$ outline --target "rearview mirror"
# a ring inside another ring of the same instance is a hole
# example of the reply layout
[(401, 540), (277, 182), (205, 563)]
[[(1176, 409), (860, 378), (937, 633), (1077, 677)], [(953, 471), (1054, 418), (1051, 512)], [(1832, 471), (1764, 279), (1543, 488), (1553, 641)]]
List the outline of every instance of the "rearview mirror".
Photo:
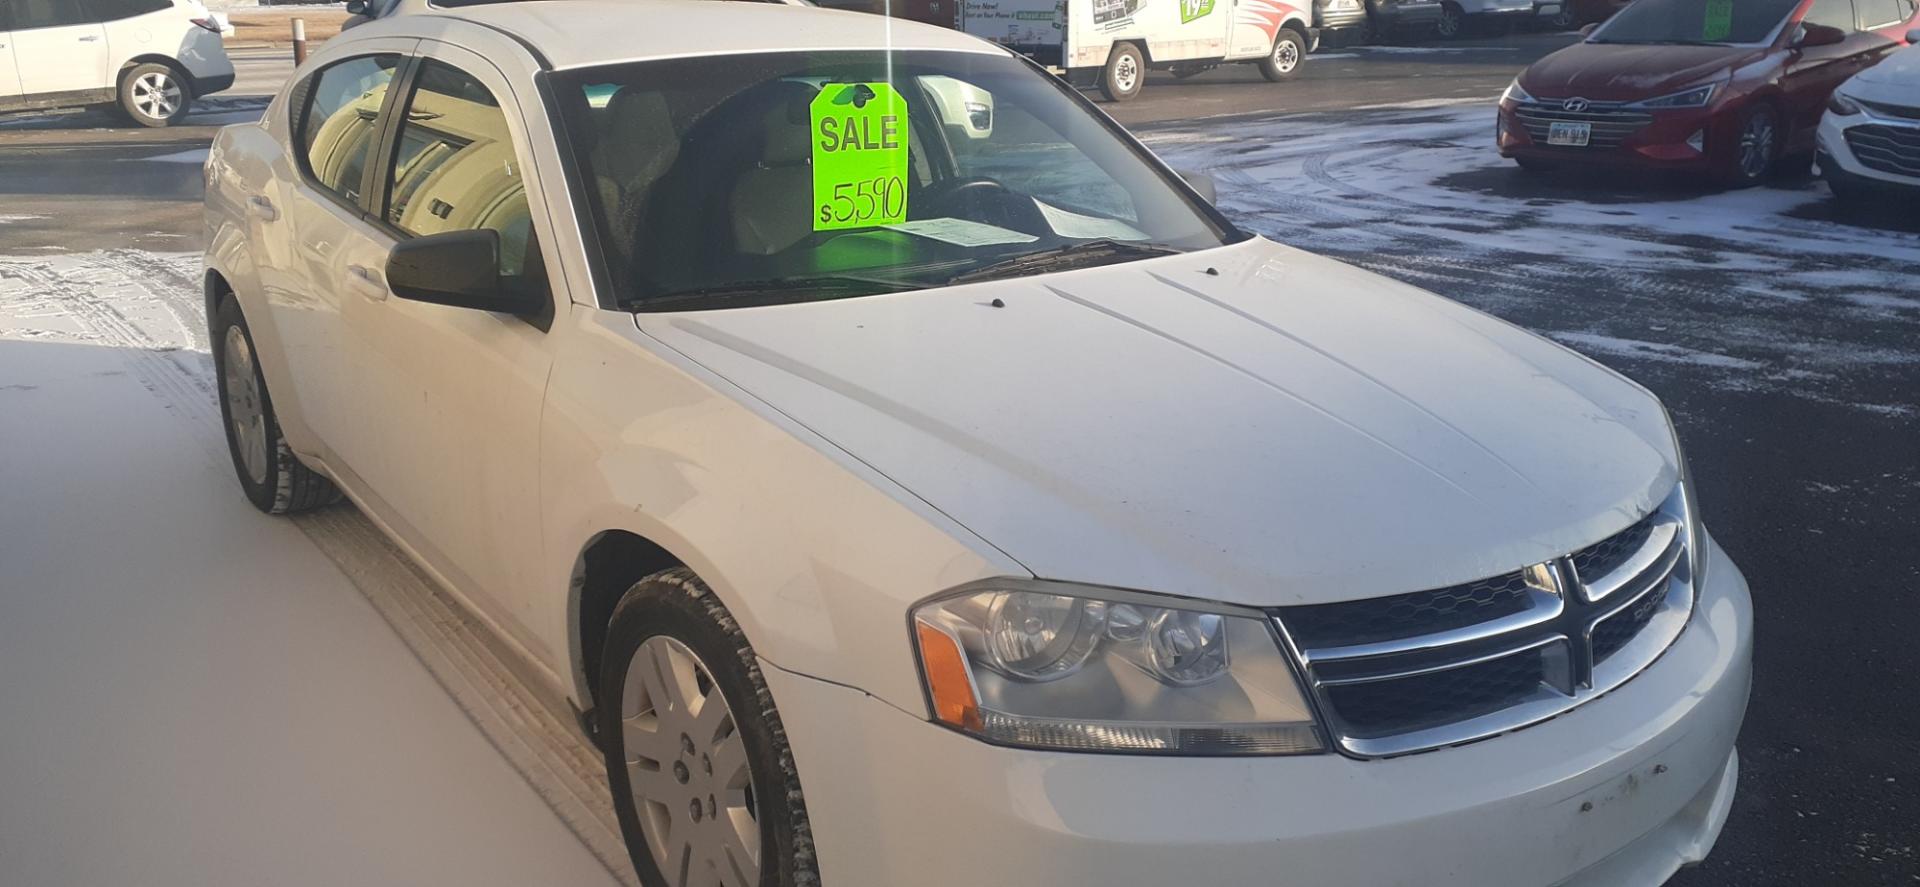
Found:
[(1178, 171), (1178, 175), (1196, 192), (1210, 204), (1217, 203), (1217, 192), (1215, 180), (1208, 174), (1192, 171)]
[(1821, 24), (1803, 23), (1794, 45), (1801, 48), (1834, 45), (1845, 41), (1847, 34), (1838, 28)]
[(509, 286), (500, 273), (499, 233), (490, 229), (476, 229), (425, 236), (400, 242), (390, 250), (385, 274), (388, 287), (397, 297), (422, 302), (519, 315), (533, 314), (544, 307), (536, 296)]
[(364, 15), (367, 11), (367, 3), (363, 0), (349, 0), (345, 5), (345, 11), (351, 15)]

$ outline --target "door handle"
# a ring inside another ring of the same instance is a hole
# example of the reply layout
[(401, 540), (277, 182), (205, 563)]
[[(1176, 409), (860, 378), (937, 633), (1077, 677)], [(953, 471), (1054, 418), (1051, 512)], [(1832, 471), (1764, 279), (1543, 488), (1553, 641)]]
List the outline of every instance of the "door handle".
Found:
[(252, 213), (266, 221), (276, 221), (278, 217), (277, 209), (268, 197), (257, 195), (249, 198), (249, 208)]
[(356, 264), (347, 266), (350, 284), (361, 290), (362, 294), (375, 301), (384, 301), (388, 295), (387, 288), (376, 273), (364, 266)]
[(90, 36), (83, 36), (78, 38), (78, 42), (97, 42), (100, 38), (97, 36), (88, 35)]

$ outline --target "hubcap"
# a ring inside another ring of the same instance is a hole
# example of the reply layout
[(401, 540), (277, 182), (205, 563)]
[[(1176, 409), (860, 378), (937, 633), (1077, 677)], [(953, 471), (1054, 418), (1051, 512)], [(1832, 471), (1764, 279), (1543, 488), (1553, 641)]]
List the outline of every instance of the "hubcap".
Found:
[(169, 119), (180, 109), (183, 92), (170, 76), (159, 72), (149, 72), (135, 79), (131, 88), (133, 104), (140, 113), (153, 119)]
[(1438, 32), (1443, 36), (1453, 37), (1458, 33), (1460, 25), (1460, 15), (1451, 9), (1443, 9), (1442, 13), (1437, 25)]
[(221, 383), (227, 397), (228, 413), (235, 448), (249, 477), (257, 484), (265, 484), (267, 467), (267, 438), (263, 405), (252, 353), (244, 333), (238, 325), (227, 328), (224, 344), (224, 370)]
[(1115, 78), (1116, 84), (1122, 92), (1132, 92), (1138, 76), (1138, 68), (1133, 56), (1123, 56), (1116, 65)]
[(623, 746), (634, 810), (655, 863), (669, 884), (679, 887), (710, 884), (747, 886), (759, 884), (762, 847), (749, 763), (741, 735), (726, 700), (702, 660), (689, 647), (671, 638), (657, 635), (643, 642), (626, 668), (621, 705)]
[(1276, 45), (1274, 52), (1274, 60), (1277, 68), (1282, 72), (1289, 72), (1299, 63), (1299, 50), (1291, 41), (1281, 40)]
[(1742, 132), (1739, 150), (1739, 162), (1743, 173), (1749, 178), (1758, 177), (1765, 172), (1770, 161), (1774, 143), (1774, 127), (1771, 119), (1764, 115), (1757, 115), (1748, 121)]

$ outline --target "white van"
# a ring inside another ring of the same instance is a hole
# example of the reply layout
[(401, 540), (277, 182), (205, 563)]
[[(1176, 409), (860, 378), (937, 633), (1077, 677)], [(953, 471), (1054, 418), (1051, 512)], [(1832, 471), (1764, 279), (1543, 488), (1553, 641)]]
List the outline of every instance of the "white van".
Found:
[(149, 127), (164, 127), (184, 117), (193, 99), (231, 87), (236, 73), (225, 52), (220, 22), (197, 0), (0, 0), (0, 111), (115, 105), (134, 121)]
[(1125, 101), (1140, 93), (1148, 69), (1166, 69), (1183, 78), (1231, 61), (1257, 64), (1267, 80), (1277, 82), (1293, 75), (1306, 54), (1318, 45), (1318, 30), (1311, 25), (1310, 0), (964, 0), (960, 15), (962, 29), (970, 35), (1000, 43), (1068, 76), (1076, 85), (1095, 80), (1108, 101)]

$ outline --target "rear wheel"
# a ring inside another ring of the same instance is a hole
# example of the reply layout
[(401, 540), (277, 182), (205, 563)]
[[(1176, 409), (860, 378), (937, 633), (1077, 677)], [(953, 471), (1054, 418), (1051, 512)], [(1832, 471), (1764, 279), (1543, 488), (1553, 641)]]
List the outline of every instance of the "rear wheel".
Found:
[(1453, 39), (1461, 36), (1465, 27), (1465, 14), (1463, 8), (1452, 2), (1447, 2), (1442, 5), (1440, 16), (1435, 25), (1436, 32), (1442, 39)]
[(1278, 82), (1292, 77), (1297, 71), (1306, 53), (1305, 40), (1295, 31), (1283, 28), (1279, 31), (1272, 49), (1268, 56), (1260, 60), (1259, 67), (1264, 78), (1271, 82)]
[(229, 295), (217, 307), (213, 325), (213, 348), (220, 406), (233, 465), (248, 500), (261, 511), (273, 514), (300, 512), (338, 502), (342, 495), (328, 479), (302, 464), (291, 450), (282, 433), (255, 352), (253, 338), (236, 301)]
[(160, 128), (168, 126), (185, 116), (192, 102), (191, 88), (182, 76), (170, 66), (154, 63), (147, 63), (133, 67), (122, 75), (119, 90), (119, 103), (121, 108), (134, 122), (147, 127)]
[(1146, 69), (1144, 58), (1136, 44), (1123, 42), (1114, 44), (1100, 80), (1100, 90), (1107, 100), (1115, 102), (1127, 101), (1137, 96), (1144, 84)]
[(623, 834), (640, 881), (648, 887), (704, 885), (794, 887), (819, 883), (806, 811), (790, 747), (753, 650), (733, 618), (702, 580), (684, 567), (660, 572), (634, 585), (618, 604), (609, 626), (601, 671), (599, 697), (609, 782)]

